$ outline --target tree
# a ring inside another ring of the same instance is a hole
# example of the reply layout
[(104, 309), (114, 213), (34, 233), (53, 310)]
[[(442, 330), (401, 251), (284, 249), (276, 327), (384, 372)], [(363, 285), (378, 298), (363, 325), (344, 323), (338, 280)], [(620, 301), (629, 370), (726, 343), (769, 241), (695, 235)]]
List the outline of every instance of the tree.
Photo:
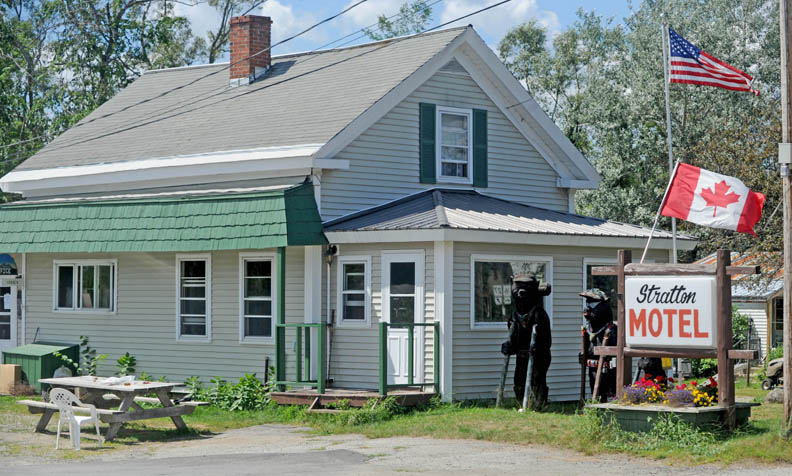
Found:
[[(671, 84), (671, 104), (674, 156), (684, 161), (740, 177), (750, 186), (775, 197), (774, 163), (766, 156), (778, 143), (770, 117), (779, 116), (779, 44), (777, 23), (767, 18), (777, 18), (777, 3), (771, 0), (712, 0), (705, 2), (694, 0), (646, 0), (619, 26), (612, 26), (609, 20), (590, 13), (578, 12), (579, 20), (554, 40), (552, 50), (542, 43), (530, 24), (523, 33), (509, 32), (498, 50), (517, 76), (525, 81), (537, 101), (593, 163), (603, 178), (599, 188), (576, 193), (577, 211), (583, 214), (651, 226), (669, 178), (666, 138), (661, 32), (663, 19), (689, 40), (711, 54), (752, 74), (761, 97), (709, 87)], [(734, 233), (711, 230), (686, 224), (682, 228), (705, 238), (724, 236), (723, 245), (741, 251), (758, 245), (759, 241)], [(741, 153), (746, 170), (736, 170), (714, 161), (734, 160)], [(669, 219), (662, 218), (661, 226), (668, 227)], [(749, 176), (747, 169), (758, 172)], [(762, 144), (761, 149), (747, 149)], [(543, 78), (530, 78), (539, 73)], [(702, 253), (710, 248), (702, 246)]]
[(21, 160), (29, 156), (62, 129), (63, 125), (55, 111), (61, 110), (69, 95), (63, 90), (64, 77), (52, 60), (51, 38), (61, 26), (60, 19), (55, 11), (55, 2), (47, 1), (18, 0), (0, 3), (0, 147), (0, 175), (7, 173)]
[(193, 41), (188, 21), (182, 17), (175, 17), (170, 14), (170, 2), (162, 0), (59, 0), (60, 12), (64, 19), (64, 26), (57, 44), (56, 56), (64, 67), (73, 73), (72, 85), (75, 92), (74, 100), (81, 110), (88, 112), (108, 99), (147, 69), (185, 65), (191, 63), (199, 53), (201, 45)]
[(373, 40), (377, 41), (385, 39), (417, 33), (424, 31), (432, 15), (432, 9), (427, 0), (415, 0), (411, 3), (408, 1), (401, 5), (398, 14), (391, 17), (387, 17), (383, 14), (379, 15), (377, 27), (371, 28), (364, 29), (364, 33)]
[(171, 1), (163, 0), (5, 0), (0, 3), (0, 175), (3, 175), (54, 137), (84, 117), (147, 69), (188, 65), (202, 52), (202, 44), (193, 37), (187, 19), (173, 15)]
[(207, 48), (208, 63), (213, 64), (225, 51), (228, 44), (229, 28), (230, 19), (235, 16), (246, 15), (266, 2), (268, 0), (208, 0), (208, 4), (216, 9), (220, 15), (217, 30), (207, 32), (208, 39)]

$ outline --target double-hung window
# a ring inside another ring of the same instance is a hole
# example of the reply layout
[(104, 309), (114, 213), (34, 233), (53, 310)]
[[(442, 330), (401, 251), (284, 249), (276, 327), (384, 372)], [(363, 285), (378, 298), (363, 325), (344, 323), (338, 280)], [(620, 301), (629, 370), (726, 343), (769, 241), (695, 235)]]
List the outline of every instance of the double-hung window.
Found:
[(437, 122), (436, 126), (437, 136), (436, 140), (437, 148), (436, 155), (437, 159), (438, 181), (460, 183), (472, 183), (472, 110), (438, 106), (436, 118)]
[(370, 325), (371, 256), (340, 256), (338, 262), (338, 276), (337, 280), (338, 286), (337, 306), (339, 311), (339, 326), (366, 326)]
[(275, 255), (250, 255), (240, 254), (240, 339), (245, 342), (268, 341), (272, 339), (274, 326), (273, 313), (275, 309), (275, 302), (276, 290), (274, 285), (273, 274), (275, 267)]
[(184, 339), (196, 339), (205, 340), (210, 338), (211, 328), (211, 258), (207, 255), (186, 256), (177, 255), (178, 301), (178, 337)]
[(83, 260), (81, 261), (54, 261), (54, 309), (61, 311), (109, 312), (116, 312), (116, 260)]

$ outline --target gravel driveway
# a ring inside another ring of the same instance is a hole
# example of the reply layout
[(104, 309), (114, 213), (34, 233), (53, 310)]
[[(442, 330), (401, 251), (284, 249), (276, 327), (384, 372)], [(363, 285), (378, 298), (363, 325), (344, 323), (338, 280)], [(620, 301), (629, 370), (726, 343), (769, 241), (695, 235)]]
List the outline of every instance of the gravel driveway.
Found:
[(746, 475), (787, 476), (792, 473), (792, 467), (699, 467), (689, 468), (671, 467), (659, 462), (621, 456), (588, 457), (574, 452), (542, 447), (530, 447), (465, 440), (439, 440), (424, 438), (396, 438), (368, 439), (360, 435), (315, 436), (303, 428), (278, 425), (262, 425), (223, 433), (205, 438), (140, 446), (106, 453), (93, 449), (92, 442), (83, 442), (83, 461), (53, 463), (23, 458), (3, 458), (3, 475), (47, 476), (99, 474), (125, 475), (180, 475), (199, 476), (210, 475), (299, 474), (348, 475), (361, 474), (382, 476), (394, 474), (453, 475), (461, 474), (502, 476), (514, 474), (527, 475), (644, 475), (679, 474), (681, 470), (687, 475)]

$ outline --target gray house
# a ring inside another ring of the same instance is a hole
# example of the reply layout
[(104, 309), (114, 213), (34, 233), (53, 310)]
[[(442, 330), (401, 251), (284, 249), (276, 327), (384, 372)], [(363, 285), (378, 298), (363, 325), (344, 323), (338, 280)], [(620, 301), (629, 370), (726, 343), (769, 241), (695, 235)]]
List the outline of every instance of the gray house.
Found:
[[(759, 358), (763, 360), (773, 347), (778, 347), (782, 345), (783, 333), (783, 268), (774, 268), (768, 263), (772, 263), (771, 257), (754, 254), (732, 252), (731, 259), (735, 265), (761, 265), (763, 279), (758, 279), (754, 276), (738, 275), (732, 276), (732, 302), (740, 313), (750, 318), (753, 326), (752, 332), (751, 347), (759, 350)], [(716, 262), (716, 254), (713, 253), (697, 261), (696, 264), (712, 264)]]
[[(499, 351), (512, 305), (508, 290), (514, 270), (530, 269), (554, 287), (544, 304), (553, 321), (553, 359), (548, 379), (551, 399), (576, 399), (582, 302), (577, 293), (591, 281), (590, 267), (613, 262), (617, 248), (642, 249), (648, 229), (573, 214), (575, 189), (596, 188), (600, 179), (592, 166), (542, 111), (471, 27), (457, 28), (338, 49), (280, 56), (247, 56), (269, 46), (270, 19), (246, 15), (232, 20), (232, 63), (150, 71), (1, 179), (2, 190), (23, 195), (24, 200), (0, 207), (0, 252), (13, 255), (21, 276), (0, 279), (0, 294), (20, 295), (0, 312), (0, 335), (11, 345), (41, 340), (75, 343), (81, 334), (111, 361), (127, 350), (138, 358), (138, 370), (175, 380), (191, 376), (235, 378), (247, 372), (264, 373), (267, 358), (277, 367), (277, 379), (290, 385), (365, 389), (430, 381), (446, 399), (493, 398), (502, 361)], [(651, 260), (668, 261), (671, 237), (661, 231), (652, 242)], [(691, 249), (696, 243), (683, 237), (680, 249)]]

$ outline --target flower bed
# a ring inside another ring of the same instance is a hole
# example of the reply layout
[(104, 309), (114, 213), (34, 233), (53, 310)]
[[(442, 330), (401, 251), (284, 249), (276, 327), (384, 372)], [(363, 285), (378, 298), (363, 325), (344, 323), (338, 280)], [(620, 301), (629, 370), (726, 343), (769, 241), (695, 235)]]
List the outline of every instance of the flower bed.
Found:
[(626, 405), (634, 405), (647, 404), (664, 405), (672, 407), (709, 407), (717, 404), (717, 383), (711, 376), (707, 383), (699, 384), (693, 380), (689, 385), (683, 383), (677, 385), (672, 378), (654, 377), (648, 375), (629, 386), (625, 387), (620, 403)]
[[(705, 383), (700, 384), (693, 380), (690, 384), (678, 384), (671, 378), (645, 376), (644, 378), (625, 388), (621, 399), (603, 404), (591, 404), (586, 406), (596, 409), (628, 431), (649, 431), (656, 420), (662, 415), (672, 413), (680, 419), (701, 428), (707, 429), (719, 427), (725, 419), (726, 409), (718, 407), (717, 383), (712, 377)], [(750, 416), (752, 406), (759, 405), (755, 403), (737, 402), (735, 408), (737, 425), (745, 423)]]

